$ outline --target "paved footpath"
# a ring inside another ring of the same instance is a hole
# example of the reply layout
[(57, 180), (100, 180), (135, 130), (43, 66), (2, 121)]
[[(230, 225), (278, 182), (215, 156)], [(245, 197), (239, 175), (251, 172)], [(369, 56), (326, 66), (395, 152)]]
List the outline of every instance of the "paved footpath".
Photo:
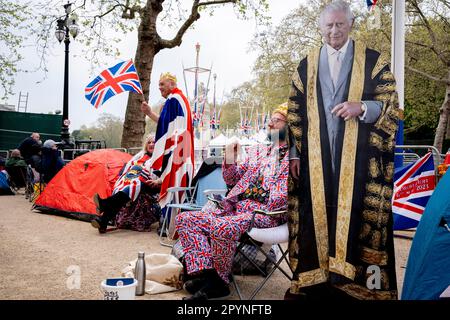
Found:
[[(31, 205), (22, 194), (12, 196), (0, 196), (0, 268), (2, 276), (0, 278), (0, 299), (103, 299), (100, 287), (101, 280), (110, 277), (118, 277), (127, 263), (137, 257), (138, 250), (148, 253), (170, 253), (170, 248), (161, 246), (155, 231), (149, 232), (137, 232), (126, 230), (119, 230), (101, 235), (88, 223), (59, 216), (42, 214), (30, 210)], [(289, 286), (289, 282), (278, 270), (255, 299), (282, 299), (286, 290)], [(402, 282), (405, 264), (411, 241), (407, 239), (397, 238), (396, 243), (398, 282)], [(261, 277), (247, 276), (237, 278), (242, 287), (243, 295), (247, 297)], [(181, 290), (177, 292), (154, 295), (146, 295), (138, 299), (171, 299), (178, 300), (187, 295), (186, 291)], [(67, 285), (69, 281), (68, 269), (80, 270), (81, 280), (79, 289), (69, 289)], [(231, 299), (236, 299), (237, 295), (232, 291)]]

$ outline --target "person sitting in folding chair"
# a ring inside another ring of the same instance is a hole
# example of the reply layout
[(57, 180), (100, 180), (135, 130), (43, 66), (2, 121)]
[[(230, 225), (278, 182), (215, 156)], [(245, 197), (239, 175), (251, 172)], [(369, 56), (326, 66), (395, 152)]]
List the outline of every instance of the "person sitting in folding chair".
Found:
[[(157, 199), (161, 184), (161, 180), (149, 166), (150, 161), (155, 145), (155, 136), (151, 134), (146, 137), (142, 150), (133, 157), (125, 166), (122, 170), (118, 179), (115, 183), (113, 193), (110, 197), (103, 199), (96, 193), (93, 198), (97, 211), (102, 216), (94, 218), (90, 223), (93, 227), (98, 229), (99, 233), (105, 233), (110, 220), (114, 219), (119, 212), (121, 212), (118, 226), (140, 230), (140, 231), (149, 230), (150, 225), (155, 221), (155, 215), (159, 220), (160, 208)], [(134, 203), (125, 208), (130, 201)], [(147, 206), (147, 210), (143, 210), (142, 206)], [(140, 195), (143, 193), (147, 195)]]
[(14, 191), (16, 191), (21, 188), (26, 187), (26, 181), (27, 164), (21, 156), (20, 150), (15, 149), (11, 151), (11, 155), (8, 159), (5, 164), (5, 168), (8, 173), (11, 186)]
[(191, 279), (185, 282), (184, 288), (193, 295), (185, 299), (192, 300), (201, 300), (219, 298), (229, 295), (230, 275), (237, 242), (249, 227), (254, 216), (254, 226), (260, 228), (272, 228), (286, 222), (287, 216), (271, 216), (256, 214), (252, 214), (255, 209), (270, 211), (287, 210), (288, 153), (286, 123), (287, 105), (283, 104), (275, 110), (269, 123), (269, 129), (268, 136), (272, 143), (268, 145), (258, 145), (250, 148), (245, 158), (238, 163), (237, 160), (240, 147), (237, 141), (226, 146), (223, 167), (223, 176), (226, 183), (231, 189), (225, 199), (218, 201), (210, 201), (199, 211), (188, 211), (179, 213), (176, 218), (176, 228), (185, 254), (184, 259), (187, 274)]
[(21, 150), (15, 149), (13, 150), (12, 150), (10, 158), (8, 158), (5, 164), (5, 167), (27, 167), (27, 165), (25, 161), (22, 157), (20, 151)]

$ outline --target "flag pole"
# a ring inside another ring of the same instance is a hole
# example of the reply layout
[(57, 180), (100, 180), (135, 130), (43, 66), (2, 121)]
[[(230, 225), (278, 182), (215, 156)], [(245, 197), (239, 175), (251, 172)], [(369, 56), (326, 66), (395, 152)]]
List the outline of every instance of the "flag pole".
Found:
[(138, 74), (137, 69), (132, 58), (130, 59), (133, 65), (135, 66), (136, 70), (136, 74), (138, 78), (139, 84), (141, 85), (142, 91), (142, 95), (141, 93), (143, 100), (140, 102), (143, 103), (141, 102), (146, 101), (143, 90), (139, 75), (139, 72)]

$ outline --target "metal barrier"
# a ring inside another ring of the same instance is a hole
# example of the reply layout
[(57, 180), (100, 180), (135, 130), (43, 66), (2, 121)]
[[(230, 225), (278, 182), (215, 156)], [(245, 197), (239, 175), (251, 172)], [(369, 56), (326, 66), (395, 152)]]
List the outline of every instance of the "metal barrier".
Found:
[(403, 164), (406, 165), (407, 165), (414, 162), (419, 159), (420, 159), (420, 156), (418, 154), (414, 153), (395, 153), (395, 156), (403, 156)]
[(142, 151), (142, 147), (134, 147), (126, 149), (127, 150), (126, 152), (132, 155), (133, 155), (137, 154), (141, 149)]
[(402, 149), (424, 149), (433, 153), (433, 158), (435, 167), (435, 171), (437, 172), (437, 168), (440, 163), (442, 163), (440, 151), (439, 153), (438, 149), (433, 146), (423, 145), (397, 145), (394, 147)]
[(6, 159), (10, 158), (9, 157), (9, 152), (11, 151), (7, 150), (0, 150), (0, 156), (2, 156), (2, 158), (4, 153), (6, 156), (3, 157)]
[[(86, 153), (92, 151), (91, 149), (66, 149), (62, 150), (58, 150), (62, 152), (62, 156), (61, 154), (62, 159), (66, 160), (70, 160), (69, 161), (74, 159), (74, 155), (78, 152), (82, 152)], [(68, 159), (66, 159), (66, 153), (70, 153), (70, 158)]]

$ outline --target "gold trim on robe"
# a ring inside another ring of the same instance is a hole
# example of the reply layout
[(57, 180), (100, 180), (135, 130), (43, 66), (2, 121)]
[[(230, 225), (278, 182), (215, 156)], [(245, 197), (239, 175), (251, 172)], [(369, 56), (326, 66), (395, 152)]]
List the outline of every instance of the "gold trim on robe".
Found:
[(300, 78), (298, 71), (297, 70), (293, 72), (292, 79), (292, 80), (296, 88), (302, 93), (304, 93), (304, 89), (303, 84)]
[[(345, 122), (345, 131), (342, 154), (338, 206), (338, 211), (336, 235), (336, 257), (329, 257), (328, 236), (327, 218), (321, 148), (308, 148), (309, 168), (311, 193), (314, 227), (316, 238), (319, 267), (320, 268), (299, 274), (299, 279), (293, 281), (293, 287), (314, 285), (326, 281), (329, 270), (353, 280), (355, 275), (355, 267), (346, 262), (348, 236), (350, 223), (350, 217), (353, 195), (353, 190), (358, 132), (358, 122), (355, 118)], [(308, 56), (307, 108), (308, 122), (308, 145), (321, 146), (319, 110), (317, 92), (317, 83), (320, 48), (316, 48)], [(365, 62), (365, 46), (361, 43), (355, 41), (355, 51), (354, 55), (350, 89), (348, 101), (361, 101), (363, 91)]]
[[(352, 207), (358, 143), (358, 136), (360, 125), (358, 119), (345, 120), (340, 169), (336, 219), (336, 229), (331, 232), (328, 228), (322, 161), (320, 127), (320, 121), (326, 121), (319, 118), (318, 91), (318, 72), (320, 48), (315, 48), (307, 57), (307, 78), (305, 83), (299, 88), (299, 74), (294, 75), (292, 90), (306, 89), (305, 103), (307, 120), (307, 131), (305, 127), (293, 131), (294, 140), (298, 148), (301, 143), (298, 139), (303, 134), (307, 134), (307, 145), (303, 152), (308, 152), (308, 165), (314, 236), (316, 246), (318, 263), (311, 262), (312, 266), (304, 272), (296, 271), (301, 262), (302, 256), (299, 246), (292, 246), (293, 242), (301, 239), (300, 232), (301, 217), (299, 217), (300, 195), (293, 195), (289, 205), (290, 225), (290, 256), (290, 263), (295, 265), (294, 278), (291, 283), (291, 293), (298, 293), (303, 288), (328, 281), (330, 271), (355, 282), (346, 284), (333, 284), (338, 288), (357, 298), (370, 299), (396, 299), (396, 290), (389, 285), (390, 276), (385, 268), (390, 268), (390, 252), (385, 249), (387, 237), (385, 226), (390, 218), (390, 198), (393, 189), (387, 185), (393, 178), (393, 162), (386, 162), (370, 154), (368, 164), (369, 174), (367, 183), (361, 192), (365, 192), (361, 216), (361, 226), (357, 236), (364, 245), (359, 246), (359, 262), (368, 263), (381, 266), (384, 282), (381, 290), (370, 290), (361, 284), (365, 265), (348, 263), (347, 259)], [(347, 102), (358, 102), (362, 100), (366, 77), (378, 78), (381, 82), (389, 80), (393, 82), (377, 86), (374, 99), (383, 102), (383, 107), (379, 119), (373, 124), (374, 130), (370, 132), (367, 143), (371, 152), (392, 152), (395, 141), (394, 135), (399, 114), (394, 78), (391, 72), (382, 70), (388, 65), (380, 55), (373, 69), (366, 72), (366, 49), (363, 43), (355, 41), (353, 63)], [(335, 231), (334, 256), (330, 255), (329, 234)], [(297, 117), (288, 115), (288, 120), (291, 130), (297, 126)], [(292, 101), (288, 112), (296, 112), (300, 106)], [(296, 207), (296, 214), (291, 210)]]
[[(293, 280), (290, 290), (295, 290), (301, 287), (313, 285), (319, 283), (325, 282), (328, 277), (328, 238), (327, 217), (325, 201), (325, 191), (323, 174), (321, 148), (308, 148), (311, 195), (313, 212), (314, 228), (316, 238), (318, 261), (319, 259), (319, 268), (305, 272), (299, 274), (298, 280)], [(308, 135), (308, 145), (321, 146), (319, 111), (317, 95), (317, 82), (320, 51), (320, 47), (312, 50), (308, 57), (307, 72), (308, 76), (307, 87), (307, 99)]]
[[(356, 167), (356, 157), (359, 121), (358, 119), (353, 118), (345, 121), (345, 129), (342, 152), (341, 165), (339, 180), (338, 205), (337, 213), (335, 258), (330, 258), (330, 271), (337, 273), (353, 280), (355, 276), (355, 267), (346, 262), (347, 252), (347, 246), (352, 206), (353, 199), (354, 179)], [(359, 42), (355, 42), (355, 46), (353, 64), (348, 101), (351, 102), (358, 102), (362, 100), (365, 73), (366, 47)]]

